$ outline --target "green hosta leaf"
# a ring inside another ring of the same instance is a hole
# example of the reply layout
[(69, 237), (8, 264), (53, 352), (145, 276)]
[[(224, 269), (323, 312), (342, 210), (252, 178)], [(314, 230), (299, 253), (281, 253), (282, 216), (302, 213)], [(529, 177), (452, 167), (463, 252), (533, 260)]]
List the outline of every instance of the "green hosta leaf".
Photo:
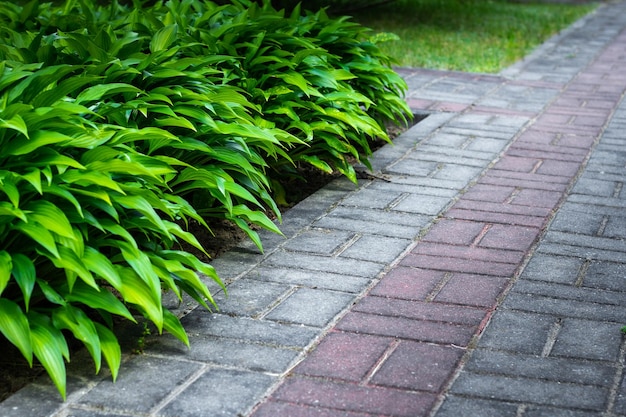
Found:
[(165, 118), (153, 120), (156, 126), (163, 127), (176, 127), (185, 128), (191, 130), (195, 132), (197, 131), (196, 127), (190, 121), (185, 118), (179, 117), (169, 117)]
[(16, 114), (13, 117), (7, 120), (0, 118), (0, 128), (11, 129), (17, 131), (23, 135), (27, 138), (29, 138), (28, 131), (26, 124), (20, 115)]
[(0, 202), (0, 216), (9, 216), (17, 218), (25, 222), (27, 221), (26, 213), (7, 202)]
[(100, 340), (101, 351), (110, 369), (113, 381), (116, 380), (121, 363), (121, 351), (119, 343), (114, 333), (104, 326), (94, 321), (94, 324)]
[(58, 258), (60, 257), (54, 237), (49, 231), (49, 230), (42, 226), (34, 223), (29, 223), (21, 222), (13, 226), (14, 229), (23, 233), (29, 237), (37, 244), (41, 246), (51, 253), (54, 258)]
[(324, 161), (322, 160), (318, 157), (314, 155), (302, 155), (298, 158), (308, 163), (326, 173), (331, 174), (333, 173), (333, 168)]
[(36, 280), (36, 272), (34, 264), (25, 254), (17, 253), (12, 255), (13, 266), (12, 271), (12, 275), (20, 288), (24, 297), (24, 303), (27, 312), (29, 308), (29, 303)]
[(145, 198), (141, 196), (133, 195), (131, 196), (115, 196), (115, 202), (130, 210), (135, 210), (143, 215), (155, 226), (166, 234), (168, 233), (167, 228), (161, 218), (154, 209), (152, 204)]
[(187, 346), (189, 346), (189, 340), (187, 335), (182, 325), (177, 317), (168, 310), (164, 308), (163, 313), (164, 319), (163, 326), (164, 324), (164, 329), (173, 335), (180, 340)]
[[(104, 255), (95, 249), (89, 246), (87, 246), (83, 255), (82, 260), (86, 268), (95, 273), (100, 278), (105, 280), (118, 291), (120, 290), (122, 285), (120, 276), (110, 260)], [(129, 238), (131, 238), (129, 234)]]
[(120, 292), (125, 301), (133, 304), (143, 312), (156, 326), (159, 331), (162, 331), (163, 325), (163, 310), (161, 302), (160, 292), (156, 294), (131, 268), (122, 268), (119, 272), (122, 279), (122, 288)]
[(101, 365), (101, 351), (100, 340), (93, 321), (80, 309), (69, 304), (54, 310), (52, 314), (53, 323), (56, 328), (69, 330), (73, 334), (75, 338), (83, 342), (89, 352), (95, 363), (96, 373), (99, 372)]
[(46, 299), (52, 303), (57, 304), (62, 306), (66, 305), (65, 299), (50, 285), (45, 281), (41, 279), (37, 279), (37, 284), (41, 290), (44, 295)]
[[(62, 176), (62, 180), (67, 183), (80, 185), (84, 187), (88, 187), (91, 185), (96, 185), (116, 191), (124, 195), (124, 193), (119, 184), (107, 174), (99, 171), (91, 171), (71, 170), (65, 172)], [(108, 195), (102, 200), (110, 201)], [(82, 191), (86, 193), (86, 190)]]
[(13, 206), (17, 208), (19, 205), (20, 197), (20, 193), (16, 184), (12, 176), (7, 176), (3, 177), (5, 178), (0, 179), (0, 189), (6, 194)]
[(21, 178), (25, 180), (32, 185), (35, 190), (41, 195), (43, 190), (42, 187), (41, 176), (42, 172), (38, 169), (31, 169), (28, 173), (21, 175)]
[(86, 305), (94, 309), (99, 309), (125, 318), (135, 323), (135, 320), (126, 307), (112, 294), (108, 291), (102, 288), (98, 290), (84, 284), (77, 282), (69, 294), (65, 296), (66, 301), (71, 302), (78, 302)]
[(29, 139), (22, 138), (11, 141), (3, 147), (1, 154), (4, 156), (16, 156), (28, 154), (41, 147), (53, 144), (57, 144), (71, 141), (72, 138), (59, 132), (43, 130), (39, 130), (33, 132)]
[(177, 24), (173, 24), (162, 28), (155, 33), (150, 42), (150, 51), (154, 53), (155, 52), (167, 49), (177, 38), (178, 26)]
[(34, 354), (44, 367), (65, 401), (66, 397), (66, 371), (64, 359), (69, 361), (69, 350), (65, 338), (60, 330), (53, 326), (49, 318), (41, 314), (31, 312), (29, 316), (32, 345)]
[(72, 204), (75, 208), (78, 214), (82, 217), (84, 216), (81, 205), (74, 195), (67, 189), (60, 186), (54, 184), (48, 185), (44, 184), (42, 189), (43, 193), (48, 194), (54, 195), (62, 198), (66, 200)]
[(161, 290), (159, 278), (152, 268), (152, 265), (147, 254), (135, 248), (131, 245), (124, 242), (118, 242), (117, 244), (125, 261), (129, 264), (136, 273), (149, 287), (156, 298), (160, 299)]
[(97, 101), (102, 99), (103, 97), (117, 94), (128, 93), (136, 96), (142, 93), (140, 89), (132, 85), (123, 83), (109, 83), (107, 84), (98, 84), (82, 91), (76, 99), (75, 104), (81, 104), (87, 102)]
[(32, 368), (32, 358), (33, 352), (29, 324), (28, 319), (19, 306), (11, 300), (0, 298), (0, 331), (12, 344), (18, 348), (29, 364)]
[(58, 268), (64, 269), (67, 272), (71, 272), (67, 276), (70, 289), (71, 290), (75, 281), (75, 276), (79, 277), (87, 284), (98, 290), (98, 286), (92, 274), (85, 266), (81, 258), (72, 250), (63, 246), (59, 246), (58, 248), (60, 256), (52, 259), (53, 264)]
[(70, 223), (63, 211), (50, 202), (43, 200), (34, 200), (24, 207), (24, 209), (29, 211), (27, 217), (29, 221), (33, 221), (38, 223), (47, 229), (59, 235), (67, 238), (74, 239), (75, 237)]
[(3, 249), (0, 253), (0, 296), (8, 284), (10, 279), (12, 270), (13, 269), (12, 258), (10, 254)]

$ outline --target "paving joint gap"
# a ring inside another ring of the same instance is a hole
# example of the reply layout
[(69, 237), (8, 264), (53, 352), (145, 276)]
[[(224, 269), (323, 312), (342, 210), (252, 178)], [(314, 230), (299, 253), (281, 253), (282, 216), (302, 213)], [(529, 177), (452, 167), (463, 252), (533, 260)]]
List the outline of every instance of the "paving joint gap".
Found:
[(441, 291), (445, 286), (452, 278), (454, 274), (451, 272), (445, 272), (443, 277), (438, 283), (425, 298), (425, 302), (429, 303), (434, 301), (434, 300)]
[(619, 181), (615, 184), (615, 185), (613, 193), (613, 198), (619, 198), (619, 196), (622, 190), (623, 186), (623, 182)]
[(469, 246), (471, 248), (476, 248), (480, 243), (488, 232), (492, 228), (493, 224), (486, 224), (482, 229), (480, 232), (474, 239)]
[(528, 405), (526, 404), (520, 404), (517, 408), (516, 413), (516, 417), (523, 417), (525, 414), (528, 408)]
[(164, 408), (175, 398), (186, 389), (190, 386), (204, 374), (209, 367), (207, 364), (199, 364), (200, 368), (194, 372), (183, 382), (170, 391), (166, 396), (162, 398), (160, 402), (155, 405), (149, 412), (150, 416), (156, 414)]
[(609, 391), (609, 395), (607, 403), (606, 413), (605, 413), (604, 417), (611, 417), (615, 415), (613, 411), (617, 398), (619, 394), (619, 390), (624, 372), (624, 364), (626, 353), (626, 337), (622, 336), (622, 341), (620, 347), (618, 360), (616, 366), (616, 371), (614, 377), (613, 383)]
[(388, 204), (384, 209), (386, 210), (390, 210), (394, 208), (404, 200), (410, 195), (410, 193), (404, 192), (397, 197)]
[(381, 356), (367, 373), (363, 379), (359, 384), (361, 386), (367, 386), (376, 373), (383, 365), (387, 360), (395, 351), (401, 343), (401, 339), (393, 339), (387, 348)]
[(553, 349), (559, 334), (562, 328), (562, 320), (559, 316), (552, 325), (549, 331), (546, 342), (543, 348), (541, 353), (541, 357), (546, 358), (550, 355)]
[(331, 253), (331, 257), (335, 258), (339, 256), (353, 245), (362, 238), (363, 234), (357, 232), (352, 235), (352, 237), (343, 243), (336, 249)]
[(591, 263), (591, 259), (585, 259), (585, 260), (578, 271), (576, 280), (574, 284), (575, 287), (578, 288), (582, 287), (582, 285), (586, 276), (588, 270)]
[(609, 216), (608, 215), (604, 215), (606, 216), (603, 216), (600, 226), (599, 225), (598, 229), (595, 234), (596, 237), (603, 237), (607, 225), (609, 220)]

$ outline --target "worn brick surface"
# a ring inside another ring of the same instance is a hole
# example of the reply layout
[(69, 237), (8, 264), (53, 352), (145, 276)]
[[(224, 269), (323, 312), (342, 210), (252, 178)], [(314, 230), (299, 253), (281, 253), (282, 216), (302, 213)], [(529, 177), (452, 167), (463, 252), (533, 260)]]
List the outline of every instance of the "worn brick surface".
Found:
[(375, 387), (366, 387), (352, 384), (331, 382), (315, 379), (293, 377), (287, 380), (276, 392), (274, 396), (278, 400), (316, 406), (323, 404), (328, 408), (335, 409), (336, 416), (346, 411), (367, 412), (377, 415), (385, 415), (403, 417), (410, 417), (425, 416), (432, 406), (435, 400), (435, 395), (433, 394)]

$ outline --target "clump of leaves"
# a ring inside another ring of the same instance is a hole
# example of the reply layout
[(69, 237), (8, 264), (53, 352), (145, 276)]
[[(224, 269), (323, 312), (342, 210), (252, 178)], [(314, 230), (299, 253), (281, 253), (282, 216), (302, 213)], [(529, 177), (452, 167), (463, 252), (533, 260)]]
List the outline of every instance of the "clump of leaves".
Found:
[(61, 8), (34, 0), (23, 7), (0, 2), (0, 258), (0, 332), (21, 351), (31, 365), (36, 357), (46, 369), (61, 393), (65, 397), (65, 361), (69, 360), (68, 336), (83, 342), (99, 371), (103, 356), (115, 378), (122, 358), (113, 328), (114, 318), (135, 321), (138, 314), (151, 321), (159, 332), (166, 330), (188, 345), (187, 334), (176, 316), (161, 305), (161, 292), (187, 293), (206, 308), (215, 307), (205, 279), (215, 281), (225, 289), (212, 267), (181, 248), (182, 243), (204, 252), (197, 238), (184, 229), (190, 220), (206, 226), (206, 217), (226, 218), (242, 228), (261, 249), (257, 226), (281, 233), (268, 214), (281, 217), (272, 193), (297, 164), (305, 163), (327, 172), (337, 170), (356, 181), (349, 158), (367, 163), (370, 138), (386, 137), (384, 119), (404, 121), (410, 113), (401, 98), (405, 86), (362, 28), (344, 19), (329, 19), (324, 12), (301, 14), (298, 8), (290, 15), (243, 0), (222, 6), (199, 0), (171, 0), (140, 9), (115, 2), (103, 7), (86, 0), (68, 0)]

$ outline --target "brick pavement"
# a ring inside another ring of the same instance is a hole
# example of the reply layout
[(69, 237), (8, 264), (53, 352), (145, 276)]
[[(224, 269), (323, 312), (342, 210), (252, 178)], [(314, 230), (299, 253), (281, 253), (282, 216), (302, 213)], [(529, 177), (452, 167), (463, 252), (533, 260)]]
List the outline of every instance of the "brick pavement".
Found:
[(215, 267), (229, 285), (229, 298), (217, 296), (221, 313), (207, 312), (187, 304), (179, 307), (193, 347), (189, 351), (169, 336), (149, 338), (144, 355), (127, 355), (115, 385), (106, 374), (95, 378), (86, 358), (75, 358), (70, 366), (68, 402), (62, 403), (46, 378), (30, 385), (0, 404), (0, 416), (109, 417), (136, 416), (348, 416), (626, 416), (626, 387), (622, 386), (624, 349), (620, 328), (626, 315), (624, 196), (626, 105), (621, 103), (626, 86), (626, 1), (610, 2), (498, 76), (400, 69), (410, 87), (409, 104), (431, 115), (376, 154), (373, 165), (385, 178), (361, 180), (358, 187), (340, 179), (287, 212), (282, 228), (287, 238), (264, 234), (265, 255), (246, 243), (216, 260)]

